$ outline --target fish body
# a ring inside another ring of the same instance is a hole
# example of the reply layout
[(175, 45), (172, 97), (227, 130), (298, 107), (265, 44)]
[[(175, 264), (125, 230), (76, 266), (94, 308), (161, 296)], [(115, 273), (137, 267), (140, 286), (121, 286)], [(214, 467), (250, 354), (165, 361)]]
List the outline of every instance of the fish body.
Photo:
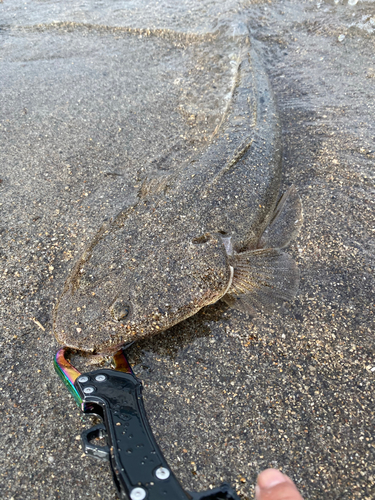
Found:
[(58, 342), (76, 349), (96, 353), (110, 352), (122, 345), (150, 334), (163, 331), (222, 298), (232, 306), (254, 314), (256, 309), (268, 309), (283, 300), (292, 298), (297, 289), (298, 272), (292, 259), (280, 250), (295, 236), (302, 222), (301, 204), (293, 187), (277, 204), (281, 170), (281, 153), (280, 132), (274, 100), (266, 75), (247, 37), (242, 37), (238, 67), (232, 90), (232, 98), (208, 147), (200, 156), (176, 169), (173, 176), (150, 180), (142, 186), (138, 203), (120, 213), (111, 221), (104, 224), (81, 256), (67, 280), (54, 312), (54, 330)]

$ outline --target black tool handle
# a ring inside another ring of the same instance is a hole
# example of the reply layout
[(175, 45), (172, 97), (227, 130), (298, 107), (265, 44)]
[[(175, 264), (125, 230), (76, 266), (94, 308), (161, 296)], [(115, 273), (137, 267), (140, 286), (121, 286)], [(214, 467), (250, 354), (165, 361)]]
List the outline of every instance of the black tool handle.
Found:
[[(99, 415), (102, 419), (102, 423), (82, 433), (84, 449), (86, 453), (102, 460), (110, 460), (114, 480), (121, 499), (132, 500), (239, 500), (238, 496), (230, 486), (225, 484), (219, 488), (202, 493), (193, 492), (189, 493), (183, 489), (171, 470), (157, 444), (150, 428), (144, 408), (141, 393), (142, 387), (140, 382), (131, 374), (112, 370), (102, 369), (80, 375), (74, 383), (84, 402), (83, 407), (85, 413)], [(105, 437), (107, 442), (106, 446), (101, 446), (92, 442), (94, 438)]]
[[(191, 497), (184, 491), (167, 464), (154, 438), (147, 420), (141, 396), (141, 384), (133, 375), (112, 370), (101, 369), (78, 377), (76, 386), (84, 401), (85, 412), (101, 415), (104, 424), (84, 432), (83, 437), (85, 452), (98, 458), (109, 459), (111, 464), (114, 478), (121, 498), (133, 500), (159, 500), (164, 499), (186, 500)], [(101, 437), (102, 432), (106, 434), (107, 443), (106, 447), (93, 444), (90, 440), (96, 437)]]

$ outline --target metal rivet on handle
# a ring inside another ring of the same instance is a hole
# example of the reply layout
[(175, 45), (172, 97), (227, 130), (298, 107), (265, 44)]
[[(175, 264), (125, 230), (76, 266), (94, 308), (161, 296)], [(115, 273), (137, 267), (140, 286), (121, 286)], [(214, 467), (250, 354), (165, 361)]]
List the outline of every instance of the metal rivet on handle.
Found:
[(95, 388), (91, 386), (87, 386), (89, 387), (85, 387), (83, 390), (84, 393), (86, 394), (90, 394), (94, 392), (95, 390)]
[(160, 467), (155, 471), (155, 475), (158, 479), (163, 480), (168, 479), (170, 475), (170, 471), (166, 468), (162, 467)]
[(107, 377), (105, 375), (101, 374), (100, 374), (96, 376), (95, 379), (96, 381), (101, 382), (105, 381)]
[(131, 500), (141, 500), (145, 499), (146, 495), (146, 491), (142, 488), (140, 487), (136, 487), (130, 492), (130, 496)]
[(88, 382), (89, 378), (88, 376), (82, 376), (78, 378), (78, 380), (80, 383), (84, 383)]

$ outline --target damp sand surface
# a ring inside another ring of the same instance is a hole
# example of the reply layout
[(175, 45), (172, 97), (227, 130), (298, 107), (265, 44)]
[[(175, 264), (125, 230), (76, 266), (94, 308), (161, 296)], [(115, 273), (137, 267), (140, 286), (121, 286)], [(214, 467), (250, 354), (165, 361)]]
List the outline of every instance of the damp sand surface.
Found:
[(244, 499), (253, 497), (253, 486), (257, 473), (268, 466), (279, 467), (296, 481), (305, 498), (370, 499), (374, 497), (373, 384), (375, 373), (373, 304), (374, 290), (374, 174), (375, 144), (373, 86), (375, 76), (373, 31), (374, 3), (321, 2), (225, 3), (184, 2), (184, 8), (162, 3), (155, 8), (132, 2), (112, 13), (105, 3), (73, 2), (62, 8), (51, 2), (4, 2), (0, 4), (2, 22), (1, 136), (0, 230), (2, 354), (1, 358), (3, 426), (0, 491), (2, 498), (116, 498), (108, 467), (84, 457), (77, 436), (91, 421), (82, 421), (75, 404), (53, 371), (52, 360), (58, 346), (52, 335), (51, 313), (73, 261), (104, 220), (134, 202), (142, 178), (204, 149), (221, 116), (232, 77), (232, 48), (223, 46), (215, 34), (219, 28), (244, 22), (249, 26), (254, 45), (267, 70), (278, 103), (283, 143), (283, 187), (295, 183), (304, 205), (305, 222), (297, 242), (290, 248), (301, 269), (300, 293), (295, 301), (273, 316), (250, 319), (217, 303), (164, 334), (134, 345), (128, 355), (143, 382), (145, 403), (153, 430), (174, 472), (187, 489), (202, 490), (223, 480), (233, 483)]

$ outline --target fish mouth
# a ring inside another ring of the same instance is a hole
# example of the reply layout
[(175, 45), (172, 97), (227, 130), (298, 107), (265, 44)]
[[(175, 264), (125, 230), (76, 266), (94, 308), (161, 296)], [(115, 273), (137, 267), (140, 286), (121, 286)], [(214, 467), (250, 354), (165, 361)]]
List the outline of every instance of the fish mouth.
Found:
[(63, 295), (55, 306), (53, 318), (53, 333), (58, 343), (72, 349), (89, 353), (94, 353), (97, 335), (103, 338), (108, 335), (115, 323), (112, 317), (103, 305), (102, 301), (97, 296), (93, 297), (88, 301), (83, 298), (77, 300), (75, 296), (67, 293)]
[(74, 350), (92, 354), (96, 354), (104, 356), (115, 352), (123, 345), (129, 342), (126, 338), (121, 338), (126, 336), (123, 331), (115, 327), (119, 325), (107, 318), (104, 321), (99, 319), (94, 323), (88, 323), (84, 321), (77, 324), (71, 324), (67, 325), (63, 323), (56, 323), (54, 327), (54, 333), (56, 338), (59, 343)]
[(128, 342), (119, 343), (113, 346), (104, 349), (94, 353), (93, 355), (97, 356), (98, 358), (109, 357), (107, 356), (112, 356), (118, 351), (122, 348), (127, 348), (131, 346), (134, 342), (135, 341), (126, 341)]

